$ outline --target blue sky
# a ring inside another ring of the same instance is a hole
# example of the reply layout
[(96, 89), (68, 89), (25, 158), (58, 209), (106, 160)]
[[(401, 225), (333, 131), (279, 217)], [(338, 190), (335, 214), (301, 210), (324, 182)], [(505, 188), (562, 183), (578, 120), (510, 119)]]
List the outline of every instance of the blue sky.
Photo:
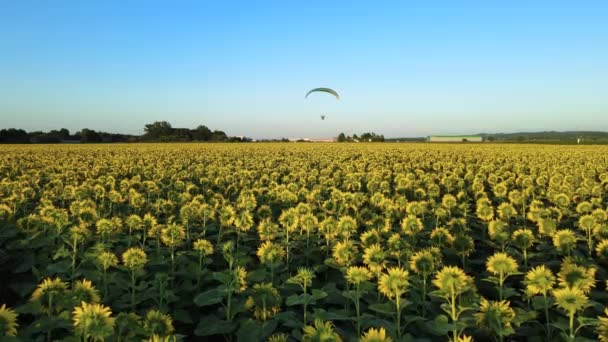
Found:
[[(165, 119), (175, 127), (194, 127), (201, 124), (235, 135), (270, 138), (288, 136), (329, 137), (343, 131), (349, 134), (373, 131), (390, 137), (444, 134), (546, 130), (608, 130), (608, 1), (179, 1), (50, 1), (0, 0), (0, 127), (17, 127), (29, 130), (47, 130), (65, 127), (72, 131), (87, 128), (126, 133), (142, 133), (144, 124)], [(319, 93), (303, 99), (309, 89), (322, 86), (335, 88), (343, 98), (339, 101)], [(321, 121), (319, 114), (327, 114), (327, 120)]]

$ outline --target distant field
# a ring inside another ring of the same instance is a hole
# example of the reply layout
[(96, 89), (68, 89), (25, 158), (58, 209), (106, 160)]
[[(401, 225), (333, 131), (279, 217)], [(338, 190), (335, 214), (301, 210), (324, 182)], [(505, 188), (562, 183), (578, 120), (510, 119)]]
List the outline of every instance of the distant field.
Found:
[[(395, 341), (432, 340), (483, 341), (503, 339), (541, 341), (608, 336), (606, 280), (608, 268), (608, 146), (561, 146), (526, 144), (423, 144), (417, 143), (289, 144), (285, 143), (217, 144), (13, 145), (0, 145), (0, 328), (0, 334), (16, 335), (23, 340), (79, 340), (79, 336), (99, 337), (112, 336), (110, 340), (214, 340), (218, 338), (258, 341), (314, 340), (322, 335), (332, 340)], [(80, 331), (78, 321), (98, 318), (97, 331)]]

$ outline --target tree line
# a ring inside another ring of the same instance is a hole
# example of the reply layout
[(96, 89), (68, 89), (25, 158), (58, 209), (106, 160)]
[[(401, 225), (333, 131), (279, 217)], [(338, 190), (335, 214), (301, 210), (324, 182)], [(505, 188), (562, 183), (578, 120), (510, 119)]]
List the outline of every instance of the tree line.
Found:
[(193, 129), (183, 128), (173, 128), (169, 122), (165, 121), (158, 121), (144, 126), (144, 135), (134, 135), (103, 132), (85, 128), (73, 134), (66, 128), (44, 132), (40, 131), (28, 132), (22, 129), (10, 128), (0, 130), (0, 143), (16, 143), (20, 144), (39, 143), (103, 143), (126, 142), (180, 142), (203, 141), (222, 141), (226, 142), (243, 141), (250, 141), (250, 139), (243, 137), (230, 137), (224, 132), (220, 130), (212, 130), (205, 126), (201, 125)]
[(348, 136), (343, 133), (340, 133), (337, 139), (338, 142), (384, 142), (385, 140), (384, 135), (378, 135), (372, 132), (370, 133), (369, 132), (361, 134), (361, 136), (357, 136), (357, 134), (353, 134), (353, 136)]

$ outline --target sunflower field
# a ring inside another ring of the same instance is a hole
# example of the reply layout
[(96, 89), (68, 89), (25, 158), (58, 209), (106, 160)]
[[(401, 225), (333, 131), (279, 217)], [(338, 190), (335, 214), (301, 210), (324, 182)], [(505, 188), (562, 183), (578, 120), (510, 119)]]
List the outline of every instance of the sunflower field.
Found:
[(179, 144), (0, 146), (0, 336), (7, 341), (535, 341), (608, 341), (608, 146), (392, 144), (259, 144)]

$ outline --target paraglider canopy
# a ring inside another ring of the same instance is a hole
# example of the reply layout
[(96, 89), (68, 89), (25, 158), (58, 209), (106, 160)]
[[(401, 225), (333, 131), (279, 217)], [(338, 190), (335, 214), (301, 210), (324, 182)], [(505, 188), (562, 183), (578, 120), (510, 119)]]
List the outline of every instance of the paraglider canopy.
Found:
[(314, 88), (307, 93), (305, 97), (306, 99), (308, 96), (308, 95), (314, 92), (323, 92), (328, 93), (335, 96), (337, 100), (338, 99), (339, 101), (340, 97), (339, 95), (335, 90), (328, 88)]
[(322, 120), (325, 120), (326, 115), (325, 117), (325, 115), (322, 115), (320, 116)]

